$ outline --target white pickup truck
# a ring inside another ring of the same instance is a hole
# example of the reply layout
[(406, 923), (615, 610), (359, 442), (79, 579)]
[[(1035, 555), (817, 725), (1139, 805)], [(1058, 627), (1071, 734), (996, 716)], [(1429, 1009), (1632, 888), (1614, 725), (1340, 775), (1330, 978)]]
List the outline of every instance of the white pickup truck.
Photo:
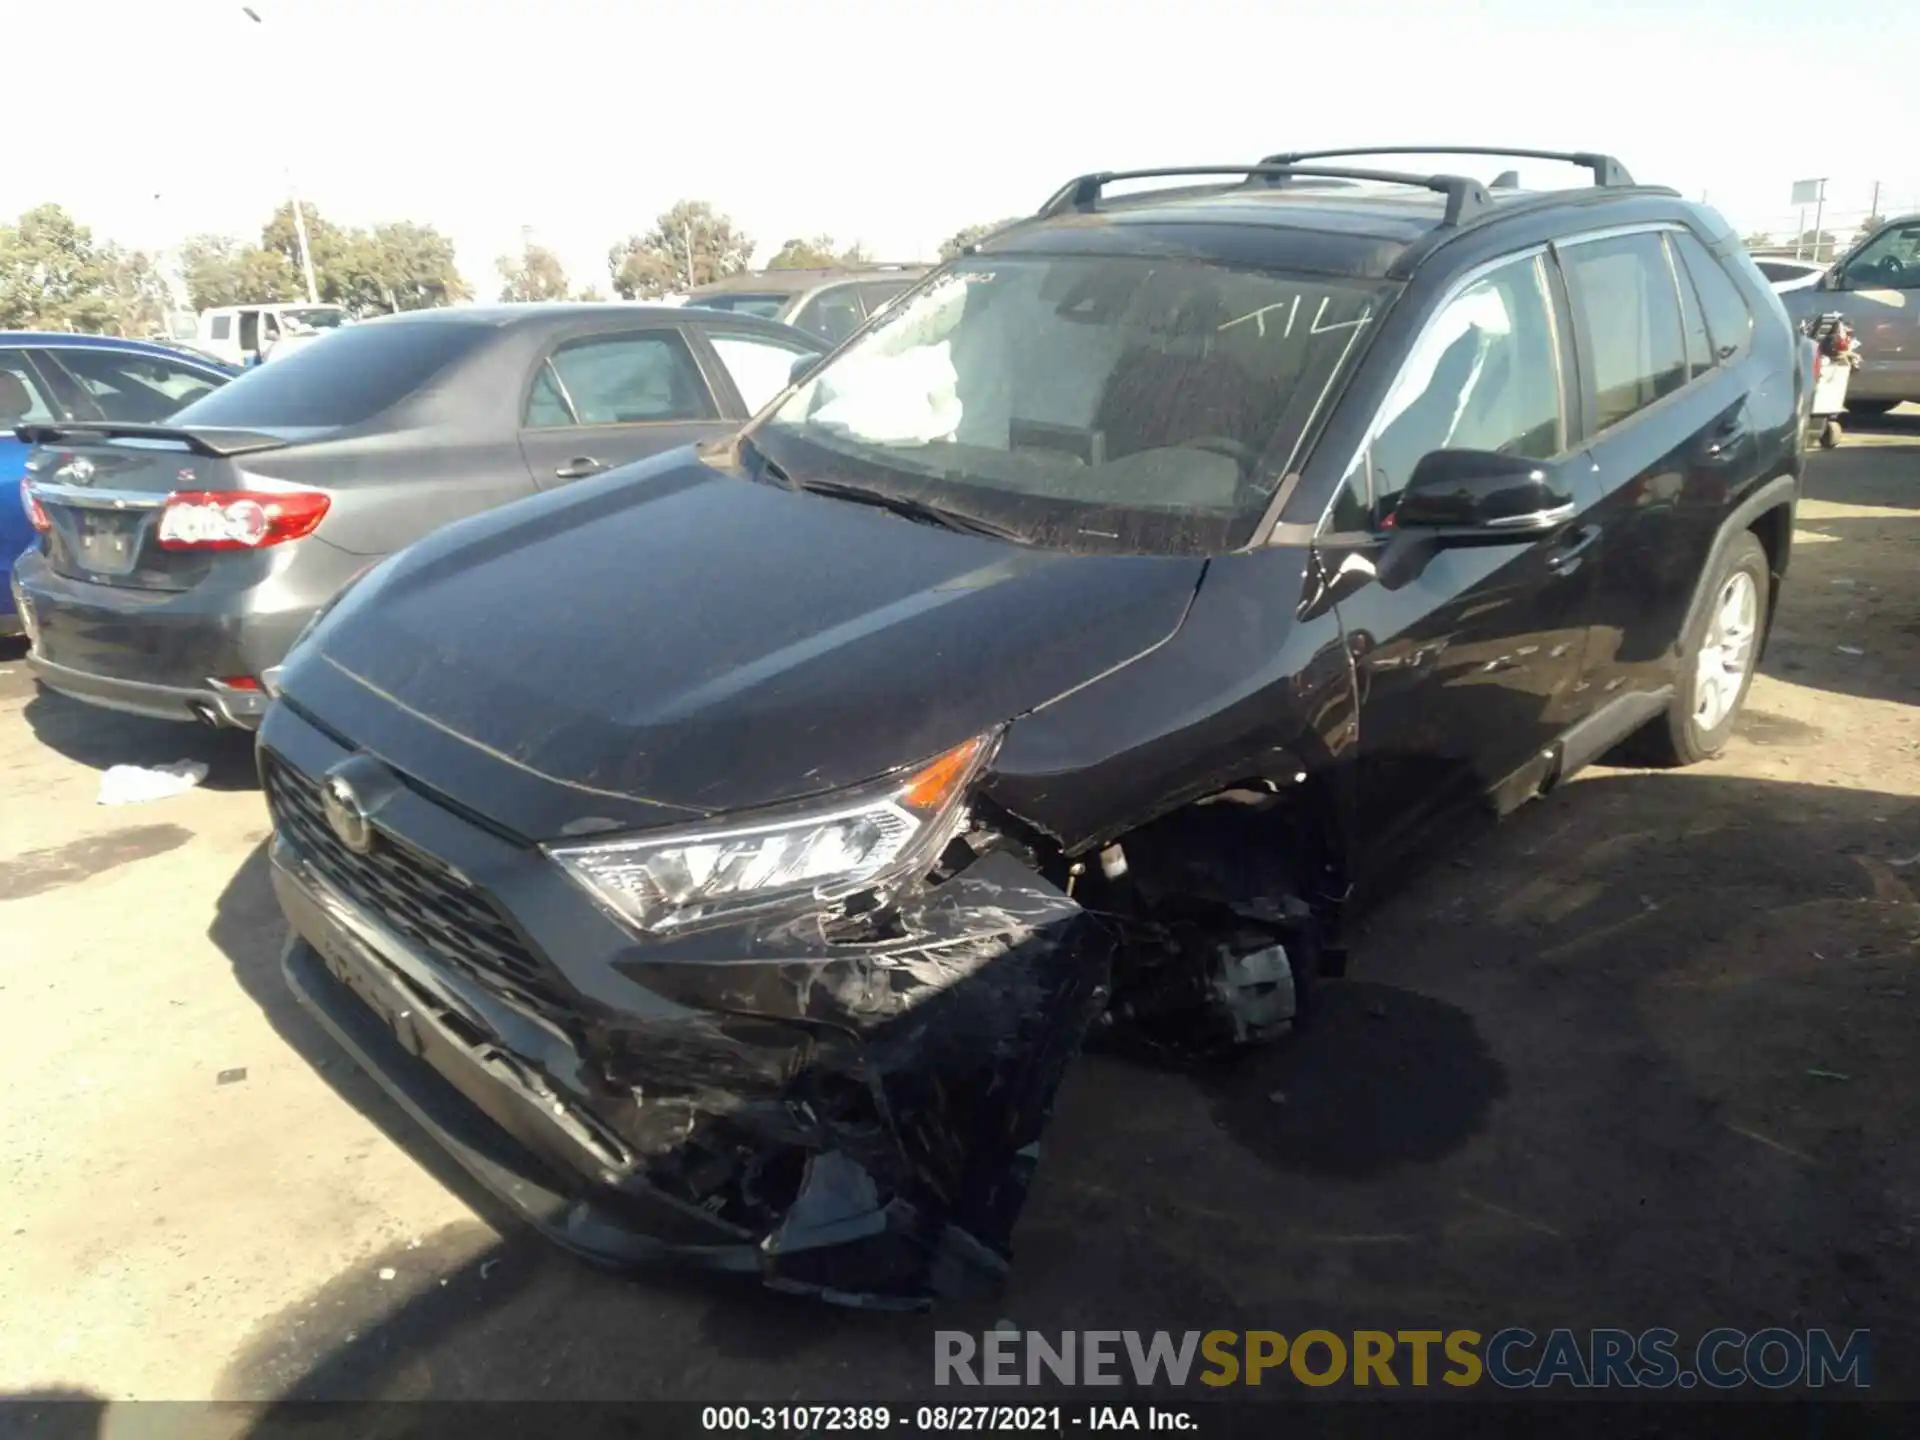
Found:
[(342, 306), (328, 304), (272, 303), (213, 308), (200, 312), (195, 347), (236, 365), (255, 364), (314, 340), (324, 333), (351, 320)]

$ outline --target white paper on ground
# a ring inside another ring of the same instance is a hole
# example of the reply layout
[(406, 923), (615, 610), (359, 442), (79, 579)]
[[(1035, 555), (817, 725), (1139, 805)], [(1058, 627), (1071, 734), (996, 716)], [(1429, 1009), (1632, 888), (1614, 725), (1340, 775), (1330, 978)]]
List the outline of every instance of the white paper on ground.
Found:
[(121, 805), (162, 799), (183, 793), (201, 783), (208, 773), (208, 766), (202, 762), (183, 760), (168, 765), (145, 767), (130, 765), (114, 765), (102, 774), (97, 803), (104, 805)]

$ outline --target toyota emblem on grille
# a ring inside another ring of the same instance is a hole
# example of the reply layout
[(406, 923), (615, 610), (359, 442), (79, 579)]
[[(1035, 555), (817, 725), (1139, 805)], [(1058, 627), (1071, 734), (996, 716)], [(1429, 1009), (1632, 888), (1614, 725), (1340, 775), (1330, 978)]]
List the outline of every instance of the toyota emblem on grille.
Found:
[(345, 847), (354, 854), (367, 855), (373, 847), (374, 834), (371, 822), (363, 803), (348, 780), (336, 774), (327, 776), (322, 786), (321, 797), (324, 814), (331, 829)]

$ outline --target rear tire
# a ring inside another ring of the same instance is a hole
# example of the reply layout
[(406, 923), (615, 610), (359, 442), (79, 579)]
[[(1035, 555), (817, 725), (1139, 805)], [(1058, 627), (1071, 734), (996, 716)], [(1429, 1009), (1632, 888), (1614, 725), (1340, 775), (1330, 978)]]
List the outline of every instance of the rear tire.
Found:
[(1868, 417), (1879, 417), (1888, 414), (1902, 402), (1894, 400), (1874, 399), (1848, 399), (1845, 407), (1848, 413)]
[(1705, 611), (1695, 622), (1683, 648), (1680, 677), (1667, 711), (1631, 739), (1625, 758), (1647, 767), (1669, 768), (1688, 765), (1717, 756), (1727, 745), (1751, 684), (1768, 619), (1771, 578), (1766, 552), (1752, 532), (1743, 532), (1722, 557), (1712, 579)]

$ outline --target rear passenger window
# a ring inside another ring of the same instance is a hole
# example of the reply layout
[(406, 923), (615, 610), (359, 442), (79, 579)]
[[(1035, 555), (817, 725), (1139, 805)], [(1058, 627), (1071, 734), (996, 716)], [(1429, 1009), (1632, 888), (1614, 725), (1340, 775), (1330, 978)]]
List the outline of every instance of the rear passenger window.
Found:
[(62, 347), (52, 355), (52, 361), (78, 380), (106, 421), (140, 423), (158, 422), (219, 388), (224, 379), (168, 360), (134, 353), (79, 347)]
[(1386, 516), (1421, 458), (1441, 449), (1481, 450), (1535, 459), (1551, 458), (1565, 448), (1558, 343), (1542, 260), (1531, 256), (1494, 269), (1456, 296), (1430, 321), (1409, 355), (1401, 378), (1375, 420), (1375, 434), (1336, 500), (1331, 523), (1340, 531), (1370, 529)]
[(1596, 427), (1604, 431), (1686, 385), (1689, 376), (1679, 303), (1660, 234), (1650, 232), (1576, 244), (1561, 252), (1577, 320), (1585, 336), (1597, 402)]
[(849, 285), (824, 291), (805, 304), (796, 314), (791, 322), (795, 327), (818, 336), (835, 346), (854, 332), (865, 319), (854, 287)]
[(1753, 316), (1736, 284), (1702, 243), (1690, 233), (1676, 232), (1671, 237), (1698, 291), (1717, 358), (1724, 360), (1732, 356), (1746, 344), (1753, 325)]
[(53, 421), (56, 417), (40, 382), (23, 353), (17, 350), (0, 350), (0, 426), (9, 427), (22, 423), (44, 423)]
[(867, 283), (858, 287), (868, 316), (877, 315), (915, 283), (909, 280)]
[(525, 416), (525, 425), (529, 428), (549, 428), (570, 426), (575, 423), (572, 412), (555, 379), (551, 362), (544, 362), (537, 373), (530, 393)]
[(709, 332), (709, 340), (725, 367), (747, 411), (753, 414), (788, 386), (793, 366), (802, 355), (816, 353), (761, 336)]
[[(550, 365), (566, 389), (579, 425), (625, 424), (715, 418), (711, 398), (684, 339), (674, 330), (654, 330), (576, 340), (558, 348)], [(530, 412), (529, 424), (537, 423)]]
[(1680, 302), (1689, 373), (1696, 378), (1712, 368), (1715, 362), (1713, 347), (1709, 336), (1698, 295), (1688, 270), (1677, 253), (1671, 234), (1668, 238), (1669, 260)]

